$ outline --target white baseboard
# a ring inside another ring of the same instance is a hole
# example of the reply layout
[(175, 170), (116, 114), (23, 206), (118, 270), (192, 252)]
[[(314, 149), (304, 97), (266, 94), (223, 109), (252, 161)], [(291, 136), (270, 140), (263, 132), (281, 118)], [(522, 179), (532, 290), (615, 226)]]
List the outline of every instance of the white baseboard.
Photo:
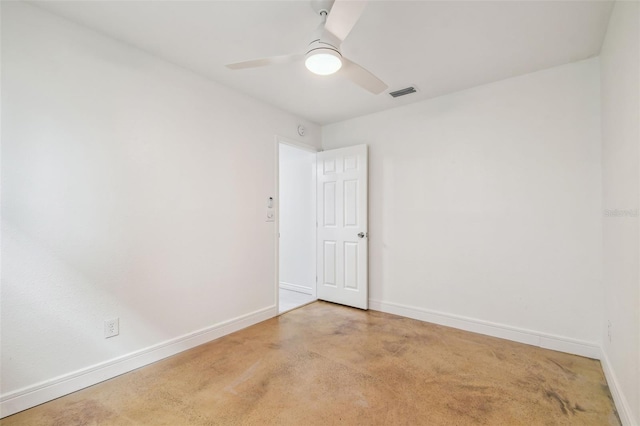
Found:
[(8, 393), (0, 397), (0, 418), (5, 417), (84, 388), (144, 366), (213, 340), (276, 316), (277, 312), (276, 306), (271, 306), (205, 328), (102, 363), (98, 364)]
[(616, 375), (610, 364), (610, 362), (605, 351), (602, 349), (600, 360), (607, 382), (621, 421), (623, 426), (638, 426), (638, 419), (633, 419), (633, 414), (630, 408), (627, 400), (619, 385), (619, 383)]
[(298, 292), (310, 295), (313, 295), (313, 290), (311, 287), (299, 285), (300, 284), (294, 284), (286, 282), (280, 281), (279, 284), (279, 288)]
[(369, 300), (370, 309), (407, 317), (419, 320), (509, 340), (549, 349), (573, 354), (595, 359), (600, 359), (601, 351), (597, 343), (577, 340), (561, 336), (557, 336), (539, 332), (471, 318), (429, 310), (421, 308), (394, 303), (374, 300)]

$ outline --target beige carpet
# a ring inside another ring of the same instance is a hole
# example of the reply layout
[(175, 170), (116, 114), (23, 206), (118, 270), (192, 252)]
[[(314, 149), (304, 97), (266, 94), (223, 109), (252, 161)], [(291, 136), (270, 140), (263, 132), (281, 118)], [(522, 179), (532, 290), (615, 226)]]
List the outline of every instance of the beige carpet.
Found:
[(2, 420), (1, 425), (214, 425), (218, 424), (359, 425), (379, 424), (390, 425), (615, 425), (619, 423), (600, 365), (597, 361), (372, 311), (367, 312), (321, 302), (317, 302), (168, 359)]

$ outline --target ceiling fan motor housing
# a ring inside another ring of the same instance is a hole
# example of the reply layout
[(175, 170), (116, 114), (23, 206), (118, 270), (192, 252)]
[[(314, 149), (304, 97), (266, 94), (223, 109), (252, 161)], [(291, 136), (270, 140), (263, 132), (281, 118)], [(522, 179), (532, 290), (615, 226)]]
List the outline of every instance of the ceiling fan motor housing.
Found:
[(311, 56), (319, 54), (328, 54), (336, 57), (342, 62), (342, 55), (340, 51), (340, 47), (341, 41), (331, 33), (324, 28), (324, 19), (323, 21), (313, 34), (312, 39), (308, 46), (306, 54), (307, 59)]
[(308, 46), (305, 59), (305, 65), (312, 73), (320, 75), (329, 75), (335, 73), (342, 67), (343, 61), (342, 55), (339, 49), (341, 40), (325, 29), (326, 18), (326, 14), (323, 10), (321, 13), (322, 21), (312, 36), (312, 40)]
[(334, 45), (321, 39), (317, 39), (309, 43), (306, 53), (308, 57), (311, 54), (323, 52), (322, 53), (329, 51), (335, 52), (341, 58), (342, 56), (339, 50), (339, 45)]

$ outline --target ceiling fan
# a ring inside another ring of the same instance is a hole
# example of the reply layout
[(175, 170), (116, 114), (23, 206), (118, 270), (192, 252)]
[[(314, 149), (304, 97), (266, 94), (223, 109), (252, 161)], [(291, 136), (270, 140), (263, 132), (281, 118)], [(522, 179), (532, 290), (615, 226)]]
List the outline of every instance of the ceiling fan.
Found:
[(343, 56), (339, 48), (359, 19), (366, 5), (366, 1), (332, 0), (312, 0), (312, 8), (322, 17), (322, 22), (313, 34), (305, 54), (292, 54), (246, 61), (225, 65), (230, 69), (235, 70), (304, 61), (308, 70), (319, 75), (329, 75), (337, 72), (359, 86), (374, 94), (379, 94), (389, 87), (381, 80), (363, 67)]

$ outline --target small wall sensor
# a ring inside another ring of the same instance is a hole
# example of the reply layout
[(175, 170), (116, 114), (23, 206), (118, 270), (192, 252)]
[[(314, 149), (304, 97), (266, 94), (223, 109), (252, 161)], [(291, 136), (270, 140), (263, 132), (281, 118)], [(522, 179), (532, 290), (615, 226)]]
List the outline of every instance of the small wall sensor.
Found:
[(299, 125), (297, 129), (300, 136), (304, 136), (305, 132), (305, 130), (304, 126), (300, 125)]

